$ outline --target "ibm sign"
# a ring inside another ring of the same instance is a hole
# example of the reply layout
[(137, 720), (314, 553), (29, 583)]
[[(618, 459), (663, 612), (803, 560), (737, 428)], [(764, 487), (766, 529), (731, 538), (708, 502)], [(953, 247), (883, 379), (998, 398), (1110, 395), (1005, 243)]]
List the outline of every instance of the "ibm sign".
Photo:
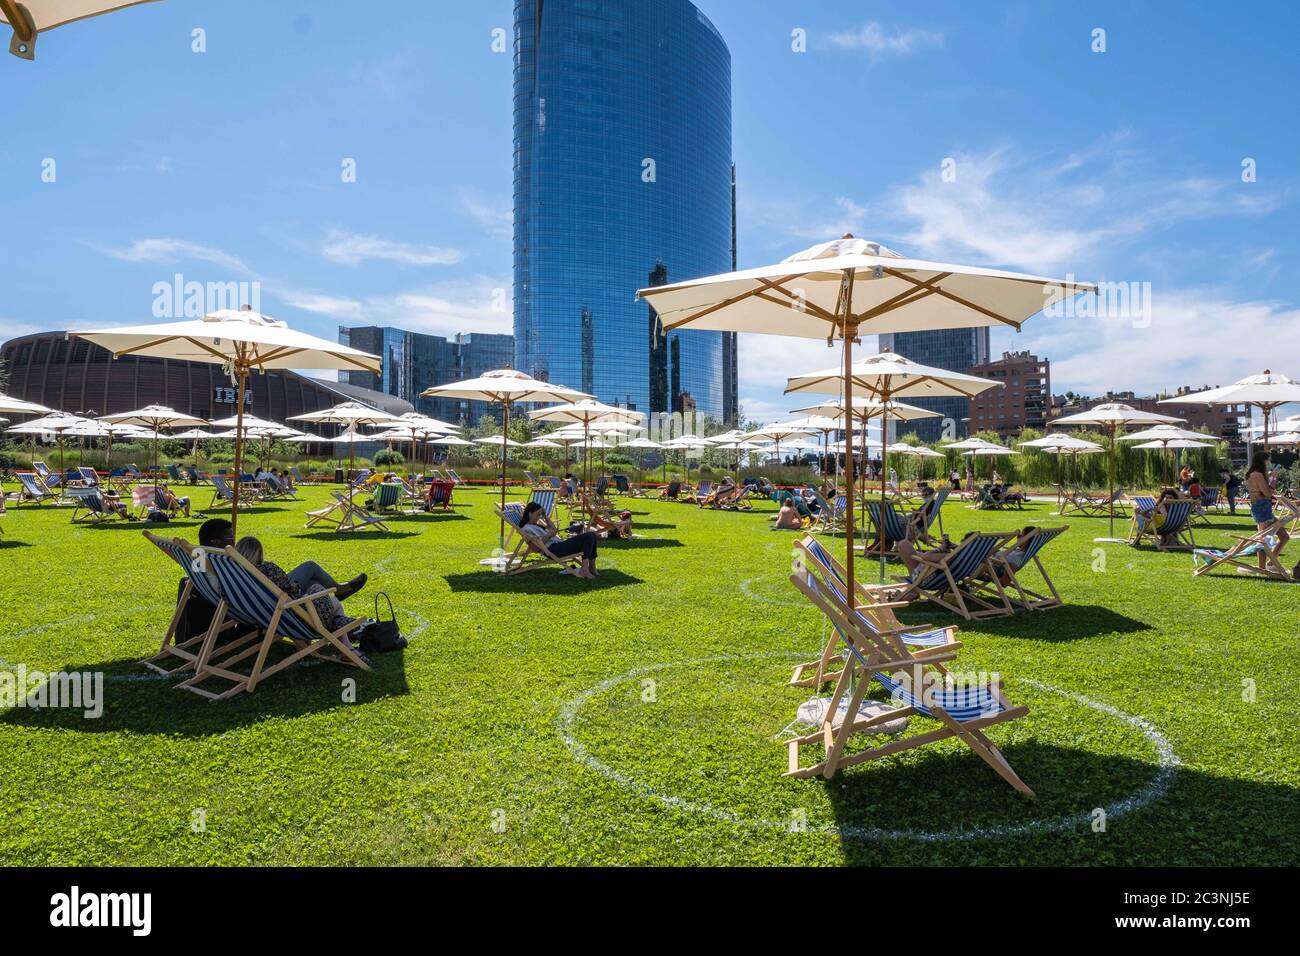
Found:
[[(216, 404), (236, 405), (238, 397), (238, 389), (233, 386), (215, 386), (213, 400)], [(245, 408), (250, 408), (253, 403), (253, 398), (251, 389), (245, 389)]]

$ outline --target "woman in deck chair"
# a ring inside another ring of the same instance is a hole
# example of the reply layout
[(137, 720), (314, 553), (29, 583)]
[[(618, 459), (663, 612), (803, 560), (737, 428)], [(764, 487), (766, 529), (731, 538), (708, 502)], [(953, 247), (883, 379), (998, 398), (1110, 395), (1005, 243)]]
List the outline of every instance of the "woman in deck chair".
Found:
[[(293, 599), (317, 593), (321, 595), (312, 601), (322, 624), (332, 631), (342, 628), (355, 619), (345, 614), (341, 601), (363, 586), (367, 577), (364, 573), (350, 582), (340, 585), (314, 562), (306, 562), (288, 573), (272, 562), (265, 560), (263, 546), (256, 537), (245, 536), (236, 543), (234, 548), (273, 583)], [(359, 649), (353, 647), (345, 634), (341, 640), (364, 660), (369, 661)], [(295, 646), (301, 649), (307, 642), (295, 639)]]
[(586, 531), (558, 541), (558, 530), (547, 521), (541, 505), (533, 500), (526, 505), (519, 526), (520, 532), (535, 541), (545, 545), (550, 554), (556, 557), (582, 556), (581, 566), (570, 573), (587, 580), (599, 576), (595, 568), (599, 535), (592, 531)]
[[(1269, 451), (1257, 451), (1253, 456), (1246, 480), (1246, 488), (1249, 496), (1252, 519), (1256, 522), (1257, 530), (1264, 531), (1271, 529), (1276, 521), (1273, 509), (1273, 490), (1269, 478), (1269, 467), (1270, 455)], [(1277, 545), (1271, 550), (1274, 557), (1281, 554), (1289, 540), (1289, 535), (1284, 525), (1277, 528)], [(1264, 553), (1259, 553), (1258, 560), (1260, 570), (1264, 572), (1268, 558)]]

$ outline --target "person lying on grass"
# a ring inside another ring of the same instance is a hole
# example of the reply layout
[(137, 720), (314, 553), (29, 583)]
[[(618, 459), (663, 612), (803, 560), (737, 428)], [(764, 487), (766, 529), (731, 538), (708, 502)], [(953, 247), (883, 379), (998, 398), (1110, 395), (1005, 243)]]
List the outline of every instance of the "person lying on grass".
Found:
[[(355, 593), (365, 583), (367, 576), (363, 574), (349, 582), (340, 585), (314, 562), (306, 562), (287, 574), (276, 564), (265, 559), (263, 547), (259, 539), (246, 535), (235, 544), (235, 550), (251, 563), (274, 584), (292, 598), (296, 598), (319, 594), (312, 602), (324, 628), (335, 631), (356, 620), (345, 613), (340, 600)], [(295, 639), (293, 644), (299, 648), (306, 646), (306, 641)], [(345, 635), (342, 639), (347, 646), (353, 647)]]
[(536, 502), (529, 502), (525, 507), (519, 531), (533, 541), (546, 546), (547, 550), (556, 557), (582, 556), (580, 567), (570, 573), (587, 580), (597, 576), (596, 565), (598, 535), (591, 531), (585, 531), (560, 540), (558, 529), (547, 520), (541, 505)]

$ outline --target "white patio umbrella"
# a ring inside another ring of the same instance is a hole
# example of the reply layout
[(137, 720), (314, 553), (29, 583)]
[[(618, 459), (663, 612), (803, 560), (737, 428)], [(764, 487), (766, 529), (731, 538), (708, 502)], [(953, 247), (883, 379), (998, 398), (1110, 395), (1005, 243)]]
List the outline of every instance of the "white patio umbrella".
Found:
[(541, 448), (551, 449), (564, 447), (561, 443), (542, 438), (537, 438), (524, 443), (524, 447)]
[[(127, 354), (222, 364), (237, 384), (237, 416), (234, 467), (242, 475), (243, 423), (248, 374), (254, 369), (334, 369), (379, 372), (383, 364), (379, 357), (288, 328), (287, 324), (246, 308), (238, 310), (219, 310), (194, 320), (70, 333), (108, 349), (116, 358)], [(240, 482), (235, 482), (231, 522), (237, 529)]]
[[(615, 423), (626, 422), (639, 423), (639, 416), (635, 413), (616, 406), (612, 406), (592, 398), (585, 398), (577, 401), (538, 409), (529, 413), (529, 417), (535, 421), (558, 422), (580, 424), (584, 430), (584, 446), (590, 448), (588, 438), (593, 424), (598, 422)], [(584, 485), (590, 483), (590, 455), (584, 455)]]
[(480, 444), (486, 444), (496, 446), (506, 446), (512, 448), (519, 447), (523, 447), (525, 444), (514, 440), (506, 438), (500, 435), (494, 435), (476, 439), (473, 442)]
[(1266, 452), (1269, 446), (1269, 420), (1274, 411), (1281, 405), (1300, 401), (1300, 383), (1283, 374), (1265, 370), (1262, 374), (1249, 376), (1230, 385), (1162, 400), (1159, 404), (1183, 404), (1228, 405), (1245, 404), (1261, 409), (1263, 416), (1263, 444)]
[[(996, 325), (1018, 329), (1025, 320), (1050, 305), (1096, 287), (1085, 283), (1063, 282), (1025, 274), (906, 258), (886, 247), (845, 234), (841, 239), (808, 248), (777, 264), (640, 290), (637, 294), (651, 305), (665, 332), (685, 327), (726, 331), (789, 335), (843, 342), (842, 377), (850, 431), (853, 426), (852, 342), (858, 335)], [(846, 521), (847, 574), (853, 579), (854, 558), (852, 509)], [(852, 502), (854, 477), (851, 462), (846, 471), (848, 498)], [(891, 398), (888, 391), (876, 397)]]
[[(508, 435), (512, 407), (519, 404), (551, 404), (565, 402), (573, 402), (592, 397), (581, 391), (564, 386), (541, 381), (523, 372), (511, 369), (502, 369), (489, 372), (478, 378), (431, 387), (420, 393), (424, 397), (436, 397), (483, 401), (503, 405), (503, 434)], [(501, 510), (505, 507), (505, 478), (506, 446), (502, 443), (500, 465)], [(499, 549), (504, 552), (504, 513), (499, 517)], [(483, 563), (505, 568), (504, 553)]]
[(1098, 542), (1127, 543), (1127, 539), (1118, 539), (1114, 537), (1115, 446), (1117, 429), (1133, 426), (1147, 426), (1160, 423), (1173, 424), (1184, 420), (1175, 417), (1144, 411), (1122, 403), (1103, 403), (1087, 411), (1056, 419), (1054, 424), (1058, 426), (1065, 425), (1092, 426), (1101, 427), (1108, 437), (1109, 511), (1109, 537), (1093, 539)]
[[(901, 398), (932, 397), (972, 397), (991, 388), (1000, 387), (1000, 383), (970, 375), (922, 365), (889, 350), (854, 362), (842, 369), (830, 368), (790, 378), (785, 391), (845, 395), (845, 421), (850, 424), (849, 435), (853, 434), (852, 424), (855, 417), (851, 396), (857, 391), (881, 403), (881, 438), (887, 437), (891, 402)], [(880, 580), (884, 581), (886, 538), (880, 534)], [(882, 451), (882, 473), (889, 474), (888, 451)], [(885, 511), (886, 482), (881, 480), (881, 513)], [(846, 513), (851, 531), (852, 516)], [(852, 470), (849, 466), (849, 482), (852, 483)]]
[[(320, 424), (340, 424), (364, 440), (370, 440), (369, 437), (355, 431), (360, 426), (389, 425), (400, 421), (399, 417), (356, 401), (346, 401), (330, 408), (293, 416), (289, 420), (305, 421)], [(349, 474), (354, 469), (354, 443), (349, 444)]]
[(738, 436), (740, 440), (755, 442), (771, 441), (775, 444), (777, 460), (780, 460), (780, 446), (782, 440), (803, 437), (815, 433), (812, 429), (802, 426), (780, 423), (774, 423)]
[[(1062, 479), (1061, 472), (1061, 457), (1067, 455), (1074, 457), (1080, 454), (1100, 453), (1106, 450), (1104, 446), (1061, 432), (1051, 432), (1037, 439), (1019, 443), (1020, 447), (1032, 448), (1057, 456), (1057, 482), (1059, 486)], [(1063, 490), (1058, 487), (1058, 513), (1062, 498)]]
[(39, 35), (66, 24), (152, 1), (148, 0), (0, 0), (0, 21), (9, 25), (13, 32), (8, 51), (21, 59), (34, 60), (36, 43)]
[(153, 433), (154, 460), (153, 467), (154, 484), (157, 488), (159, 431), (164, 428), (180, 428), (207, 425), (207, 421), (187, 413), (179, 412), (169, 407), (155, 404), (133, 411), (109, 414), (100, 416), (99, 421), (108, 424), (128, 425), (151, 429)]
[[(1140, 431), (1117, 436), (1117, 441), (1132, 441), (1152, 443), (1161, 449), (1196, 447), (1213, 447), (1204, 443), (1211, 440), (1210, 436), (1174, 425), (1162, 424)], [(1133, 447), (1147, 448), (1154, 447), (1151, 443)], [(1191, 441), (1191, 445), (1172, 443), (1181, 441)]]
[(59, 450), (60, 462), (59, 474), (60, 478), (59, 488), (62, 489), (64, 476), (66, 476), (64, 446), (64, 436), (74, 429), (94, 424), (92, 420), (63, 411), (54, 411), (39, 418), (10, 427), (6, 431), (13, 433), (31, 435), (33, 440), (33, 458), (35, 436), (39, 434), (55, 434)]
[(7, 415), (43, 415), (54, 411), (45, 406), (0, 393), (0, 413)]
[[(638, 483), (644, 483), (644, 460), (646, 450), (663, 448), (662, 444), (646, 437), (637, 437), (624, 442), (622, 447), (638, 449)], [(666, 468), (666, 455), (664, 463)]]

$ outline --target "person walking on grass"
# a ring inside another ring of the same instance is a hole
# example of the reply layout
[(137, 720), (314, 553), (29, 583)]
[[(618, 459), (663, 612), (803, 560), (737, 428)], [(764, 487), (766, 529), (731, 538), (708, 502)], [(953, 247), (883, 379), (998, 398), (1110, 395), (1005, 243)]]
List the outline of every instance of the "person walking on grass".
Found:
[[(1273, 508), (1273, 487), (1270, 482), (1269, 471), (1270, 454), (1266, 451), (1258, 451), (1254, 454), (1246, 479), (1246, 487), (1250, 503), (1251, 515), (1259, 530), (1263, 531), (1272, 528), (1277, 523)], [(1277, 532), (1277, 545), (1270, 550), (1274, 557), (1280, 555), (1289, 539), (1286, 529), (1279, 525)], [(1265, 570), (1267, 555), (1261, 551), (1257, 558), (1261, 572)]]

